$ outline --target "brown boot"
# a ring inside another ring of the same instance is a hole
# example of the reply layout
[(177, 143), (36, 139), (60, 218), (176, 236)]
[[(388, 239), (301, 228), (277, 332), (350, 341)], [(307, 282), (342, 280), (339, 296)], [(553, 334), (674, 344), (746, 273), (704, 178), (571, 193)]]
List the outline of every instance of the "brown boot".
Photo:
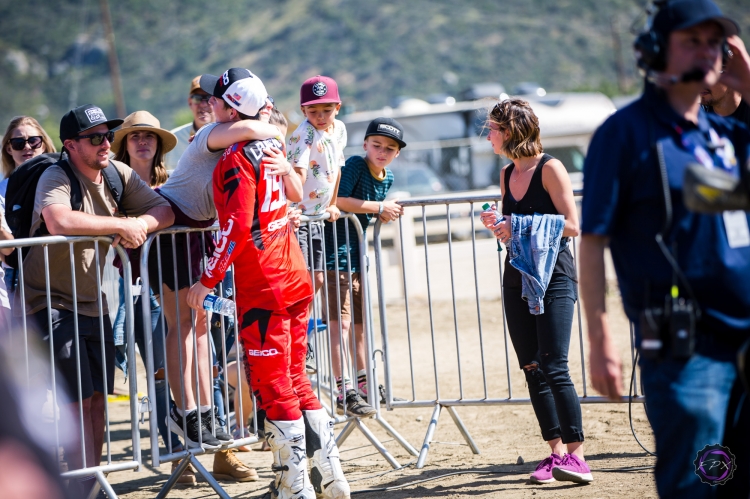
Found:
[(259, 478), (256, 470), (247, 466), (237, 458), (232, 450), (222, 450), (214, 453), (213, 475), (216, 479), (242, 482), (255, 481)]
[[(193, 486), (197, 483), (194, 467), (193, 469), (192, 464), (188, 464), (187, 468), (183, 472), (181, 476), (177, 480), (177, 484)], [(172, 461), (172, 474), (179, 465), (179, 461)]]

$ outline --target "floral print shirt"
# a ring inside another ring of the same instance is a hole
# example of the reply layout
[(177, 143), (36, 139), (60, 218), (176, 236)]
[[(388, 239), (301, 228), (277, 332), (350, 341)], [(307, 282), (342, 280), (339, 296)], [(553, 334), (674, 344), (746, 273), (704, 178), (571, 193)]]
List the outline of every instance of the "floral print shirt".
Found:
[(287, 159), (294, 168), (308, 169), (303, 189), (303, 199), (298, 206), (302, 211), (304, 215), (314, 215), (323, 213), (329, 205), (334, 193), (336, 182), (345, 161), (343, 152), (347, 142), (347, 135), (344, 123), (335, 119), (332, 132), (317, 130), (306, 118), (290, 136), (287, 141)]

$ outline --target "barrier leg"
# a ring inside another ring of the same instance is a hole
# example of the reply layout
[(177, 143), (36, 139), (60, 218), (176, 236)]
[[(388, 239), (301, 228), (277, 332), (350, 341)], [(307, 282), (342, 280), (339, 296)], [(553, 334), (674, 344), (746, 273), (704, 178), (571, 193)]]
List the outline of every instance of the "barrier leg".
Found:
[(415, 448), (398, 433), (386, 420), (381, 417), (377, 417), (373, 419), (375, 419), (391, 437), (395, 439), (409, 454), (415, 457), (419, 455)]
[(165, 498), (174, 486), (178, 479), (187, 468), (191, 461), (191, 457), (187, 456), (181, 461), (178, 466), (169, 478), (156, 497), (157, 499), (161, 499)]
[(101, 488), (101, 484), (98, 480), (98, 477), (95, 473), (94, 478), (97, 478), (97, 480), (94, 484), (92, 488), (87, 496), (86, 495), (87, 499), (96, 499), (97, 495), (98, 495)]
[(214, 490), (220, 498), (225, 499), (232, 499), (223, 488), (219, 484), (213, 476), (213, 475), (209, 473), (193, 454), (191, 454), (190, 461), (195, 468), (197, 473), (199, 473)]
[(102, 471), (97, 471), (95, 475), (98, 483), (107, 495), (108, 499), (117, 499), (117, 496), (109, 483), (108, 483), (104, 474)]
[(455, 410), (455, 408), (451, 406), (446, 406), (446, 409), (452, 418), (457, 427), (474, 454), (480, 454), (480, 451), (478, 447)]
[(344, 428), (336, 439), (336, 445), (340, 448), (353, 430), (355, 425), (354, 420), (349, 420), (346, 424)]
[(426, 460), (427, 454), (429, 451), (430, 446), (438, 421), (442, 406), (436, 403), (428, 428), (417, 463), (416, 468), (419, 469), (423, 468)]
[(394, 469), (398, 469), (402, 468), (400, 464), (396, 460), (364, 423), (357, 418), (352, 420), (356, 425), (357, 427), (378, 451), (388, 462)]

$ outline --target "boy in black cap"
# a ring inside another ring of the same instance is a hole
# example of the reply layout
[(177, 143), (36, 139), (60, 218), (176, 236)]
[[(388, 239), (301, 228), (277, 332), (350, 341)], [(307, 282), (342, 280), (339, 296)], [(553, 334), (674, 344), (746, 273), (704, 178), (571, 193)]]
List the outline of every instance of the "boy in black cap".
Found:
[[(328, 297), (329, 308), (328, 312), (333, 368), (340, 395), (337, 401), (337, 413), (359, 417), (370, 417), (377, 411), (364, 400), (367, 394), (365, 343), (361, 302), (362, 298), (360, 283), (360, 255), (356, 231), (353, 224), (349, 223), (349, 237), (350, 247), (347, 252), (344, 220), (338, 220), (336, 224), (338, 249), (334, 244), (332, 223), (325, 225)], [(356, 213), (364, 232), (375, 214), (385, 223), (395, 220), (403, 214), (403, 208), (395, 201), (385, 201), (386, 195), (393, 182), (393, 173), (387, 167), (407, 144), (403, 140), (403, 128), (397, 121), (390, 118), (377, 118), (368, 125), (363, 146), (365, 157), (353, 156), (348, 159), (342, 169), (336, 204), (341, 211)], [(348, 337), (353, 318), (356, 337), (356, 360), (358, 389), (352, 389), (348, 378), (342, 378), (340, 341), (342, 337)], [(336, 293), (337, 279), (339, 284), (342, 323), (339, 329)], [(352, 274), (353, 304), (350, 300), (347, 260), (350, 262)], [(334, 251), (338, 252), (338, 270), (336, 264)]]

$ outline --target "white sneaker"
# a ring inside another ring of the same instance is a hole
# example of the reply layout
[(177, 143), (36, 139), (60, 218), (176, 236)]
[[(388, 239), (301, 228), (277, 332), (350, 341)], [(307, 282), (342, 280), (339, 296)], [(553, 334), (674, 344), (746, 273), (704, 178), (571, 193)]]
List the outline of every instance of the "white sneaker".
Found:
[(335, 441), (333, 420), (329, 416), (325, 409), (309, 411), (303, 411), (306, 427), (311, 431), (307, 434), (311, 436), (307, 444), (309, 456), (312, 450), (310, 478), (318, 498), (331, 499), (350, 499), (350, 488), (342, 470), (338, 448)]
[(315, 499), (315, 492), (307, 475), (307, 461), (305, 445), (305, 425), (302, 417), (295, 421), (272, 421), (266, 418), (265, 425), (266, 439), (273, 453), (274, 461), (272, 468), (276, 477), (270, 486), (272, 499)]

